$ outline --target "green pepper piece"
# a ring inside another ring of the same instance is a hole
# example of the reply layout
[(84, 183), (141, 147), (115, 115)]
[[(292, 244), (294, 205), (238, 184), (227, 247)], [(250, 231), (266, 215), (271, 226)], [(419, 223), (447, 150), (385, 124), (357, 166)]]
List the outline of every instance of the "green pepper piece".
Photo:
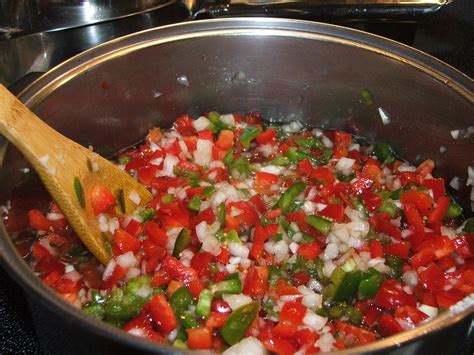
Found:
[(326, 148), (322, 150), (322, 154), (320, 155), (318, 159), (314, 159), (312, 160), (315, 164), (320, 165), (327, 165), (332, 156), (332, 149)]
[(374, 152), (379, 161), (383, 162), (384, 163), (390, 163), (394, 161), (395, 157), (392, 148), (386, 143), (377, 143), (374, 148)]
[(162, 196), (161, 201), (164, 204), (169, 204), (173, 202), (174, 200), (174, 196), (171, 194), (166, 194)]
[(368, 212), (363, 202), (359, 199), (354, 199), (352, 201), (354, 208), (358, 211), (361, 216), (362, 214), (362, 219), (366, 220), (368, 217)]
[(182, 326), (182, 327), (186, 329), (191, 329), (198, 328), (201, 326), (200, 325), (196, 318), (194, 314), (189, 311), (184, 311), (178, 315), (177, 318)]
[(126, 156), (122, 156), (118, 158), (118, 163), (121, 165), (126, 165), (130, 162), (131, 158), (131, 157)]
[(186, 343), (180, 339), (176, 339), (173, 343), (172, 346), (181, 349), (185, 350), (183, 349), (188, 349), (188, 347)]
[(210, 112), (209, 111), (208, 117), (212, 124), (219, 130), (230, 130), (231, 128), (220, 120), (220, 114), (214, 111)]
[(310, 225), (324, 235), (328, 235), (330, 231), (332, 226), (332, 222), (329, 220), (319, 216), (312, 215), (306, 217), (306, 223)]
[(377, 292), (380, 286), (383, 281), (383, 277), (380, 272), (376, 272), (378, 273), (372, 275), (365, 279), (360, 282), (358, 290), (359, 296), (362, 299), (373, 298)]
[(230, 274), (226, 276), (225, 276), (223, 280), (238, 280), (240, 281), (239, 273), (237, 272), (235, 272)]
[(312, 161), (315, 160), (314, 156), (310, 154), (296, 149), (297, 148), (292, 147), (291, 146), (286, 153), (287, 158), (288, 156), (289, 161), (294, 163), (307, 159)]
[(226, 238), (225, 238), (228, 243), (235, 243), (242, 244), (242, 242), (238, 234), (235, 230), (231, 229), (233, 230), (231, 230), (225, 234)]
[(77, 200), (78, 200), (80, 206), (83, 208), (85, 207), (85, 203), (84, 192), (82, 185), (78, 177), (74, 177), (74, 188)]
[(389, 276), (392, 278), (398, 278), (402, 275), (404, 259), (393, 255), (388, 254), (384, 254), (385, 262), (386, 260), (386, 265), (390, 267)]
[(365, 105), (369, 106), (373, 104), (374, 102), (373, 97), (371, 92), (366, 88), (361, 91), (361, 96)]
[(252, 141), (252, 140), (256, 138), (260, 132), (259, 128), (255, 126), (248, 126), (247, 129), (246, 127), (240, 136), (239, 139), (243, 147), (248, 150)]
[(450, 203), (446, 212), (445, 215), (446, 218), (455, 218), (461, 215), (463, 211), (462, 207), (457, 204), (456, 202), (451, 199)]
[(268, 279), (270, 284), (274, 284), (275, 283), (280, 279), (282, 278), (282, 275), (281, 270), (276, 267), (272, 265), (271, 264), (268, 268), (269, 272), (269, 276)]
[(176, 339), (182, 341), (182, 342), (186, 342), (188, 338), (187, 333), (185, 329), (181, 327), (179, 327), (178, 330), (176, 337)]
[(296, 143), (300, 146), (304, 148), (311, 148), (315, 149), (322, 150), (324, 147), (323, 143), (317, 138), (313, 136), (309, 136), (307, 137), (303, 137), (296, 139)]
[(195, 302), (193, 297), (189, 291), (187, 287), (184, 286), (179, 288), (174, 292), (170, 298), (169, 302), (172, 309), (176, 316), (179, 317), (183, 312), (187, 311), (190, 305), (194, 305)]
[(242, 156), (241, 156), (229, 164), (229, 170), (232, 174), (239, 173), (237, 174), (246, 176), (250, 173), (251, 169), (250, 163), (249, 163), (248, 159)]
[(359, 270), (355, 270), (345, 274), (344, 278), (336, 290), (333, 299), (335, 301), (347, 301), (356, 294), (360, 283), (362, 280), (362, 272)]
[(207, 289), (205, 289), (200, 293), (198, 302), (196, 308), (196, 314), (201, 317), (206, 318), (209, 316), (211, 309), (211, 304), (213, 297), (213, 295), (211, 291)]
[(224, 280), (214, 284), (210, 288), (214, 296), (218, 297), (222, 295), (223, 294), (231, 293), (232, 294), (236, 294), (241, 293), (242, 289), (242, 283), (240, 279), (230, 279), (228, 280)]
[(222, 203), (218, 205), (217, 210), (217, 220), (220, 224), (222, 228), (225, 224), (226, 208), (226, 207), (224, 203)]
[(222, 329), (222, 335), (224, 339), (228, 344), (233, 345), (237, 343), (244, 337), (246, 332), (252, 324), (257, 316), (260, 309), (260, 301), (255, 301), (248, 304), (242, 306), (233, 311), (226, 321)]
[(104, 308), (102, 305), (98, 304), (92, 304), (87, 306), (82, 309), (85, 313), (93, 317), (101, 320), (104, 316)]
[(190, 200), (188, 204), (188, 208), (195, 211), (199, 212), (200, 211), (201, 203), (201, 199), (197, 196), (193, 196)]
[(228, 166), (232, 163), (233, 159), (233, 151), (231, 148), (226, 154), (223, 159), (223, 163), (227, 166)]
[(347, 305), (345, 309), (345, 314), (348, 318), (348, 321), (353, 324), (358, 325), (362, 322), (363, 316), (362, 312), (360, 311), (355, 307), (348, 305)]
[(151, 276), (149, 275), (143, 275), (136, 277), (128, 281), (126, 286), (125, 286), (127, 291), (133, 294), (138, 297), (142, 297), (136, 294), (140, 292), (138, 291), (142, 289), (145, 287), (149, 287), (150, 289), (150, 295), (152, 291), (150, 284), (151, 282)]
[(189, 177), (187, 178), (198, 180), (200, 179), (198, 174), (196, 172), (184, 169), (175, 165), (173, 168), (173, 173), (178, 176)]
[(104, 309), (104, 316), (115, 319), (125, 321), (129, 319), (138, 315), (141, 310), (146, 302), (146, 300), (131, 293), (126, 293), (122, 288), (118, 288), (112, 292), (111, 296), (106, 303)]
[(152, 219), (155, 216), (156, 212), (154, 209), (150, 208), (146, 208), (137, 213), (139, 217), (142, 222), (143, 223), (147, 221)]
[(297, 182), (291, 186), (282, 194), (275, 207), (276, 208), (281, 208), (283, 212), (283, 213), (287, 213), (291, 207), (292, 203), (296, 198), (299, 195), (305, 190), (306, 186), (303, 182)]
[(204, 189), (203, 194), (206, 198), (210, 198), (215, 192), (216, 191), (214, 187), (210, 186)]
[(183, 228), (178, 235), (177, 240), (176, 238), (175, 244), (173, 250), (173, 256), (177, 258), (178, 258), (182, 251), (189, 247), (191, 243), (192, 239), (191, 234), (189, 230), (185, 228)]
[(275, 158), (269, 162), (269, 165), (283, 166), (287, 166), (291, 164), (290, 160), (285, 156), (280, 156)]
[(397, 213), (398, 209), (393, 202), (392, 202), (387, 199), (383, 200), (380, 206), (377, 211), (381, 213), (385, 213), (389, 214), (392, 218), (395, 218)]
[(405, 190), (401, 188), (399, 189), (398, 189), (392, 192), (390, 197), (391, 197), (392, 200), (400, 200), (401, 196)]
[(474, 233), (474, 217), (471, 217), (466, 220), (464, 227), (464, 231), (470, 233)]

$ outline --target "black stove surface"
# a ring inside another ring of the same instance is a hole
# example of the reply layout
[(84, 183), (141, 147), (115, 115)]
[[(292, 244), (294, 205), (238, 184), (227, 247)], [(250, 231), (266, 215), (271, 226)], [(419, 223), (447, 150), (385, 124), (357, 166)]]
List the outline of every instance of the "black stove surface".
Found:
[[(442, 60), (474, 78), (474, 0), (456, 0), (419, 24), (411, 45)], [(7, 274), (4, 270), (0, 267), (0, 354), (42, 354), (38, 340), (31, 321), (30, 312), (22, 290)], [(398, 39), (397, 26), (381, 26), (368, 28), (379, 34), (393, 38)], [(473, 348), (469, 351), (471, 344), (465, 344), (466, 353), (473, 353)], [(439, 354), (439, 350), (433, 349), (432, 354)]]

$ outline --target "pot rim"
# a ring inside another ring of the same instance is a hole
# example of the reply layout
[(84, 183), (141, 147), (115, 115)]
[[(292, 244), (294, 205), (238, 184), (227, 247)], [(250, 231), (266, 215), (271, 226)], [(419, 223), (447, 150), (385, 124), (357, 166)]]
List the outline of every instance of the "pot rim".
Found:
[[(474, 103), (474, 81), (459, 71), (435, 58), (410, 47), (382, 37), (334, 25), (298, 20), (263, 18), (235, 18), (204, 20), (170, 25), (131, 34), (105, 43), (81, 53), (62, 63), (39, 78), (27, 87), (18, 97), (31, 109), (55, 90), (82, 73), (104, 62), (143, 48), (174, 41), (188, 40), (199, 37), (246, 35), (279, 36), (331, 42), (356, 47), (388, 57), (415, 68), (450, 87), (469, 102)], [(172, 346), (155, 344), (130, 334), (89, 316), (65, 302), (39, 279), (18, 255), (3, 224), (0, 229), (0, 248), (3, 260), (11, 274), (16, 276), (25, 290), (32, 290), (35, 295), (43, 299), (45, 305), (68, 321), (81, 320), (75, 325), (91, 330), (119, 343), (125, 342), (143, 351), (154, 352), (183, 353)], [(471, 299), (471, 304), (455, 312), (448, 312), (427, 323), (405, 332), (359, 347), (337, 352), (341, 354), (387, 350), (405, 345), (415, 341), (424, 335), (442, 330), (473, 314), (474, 305)], [(6, 149), (6, 142), (2, 142), (0, 149), (0, 168)]]

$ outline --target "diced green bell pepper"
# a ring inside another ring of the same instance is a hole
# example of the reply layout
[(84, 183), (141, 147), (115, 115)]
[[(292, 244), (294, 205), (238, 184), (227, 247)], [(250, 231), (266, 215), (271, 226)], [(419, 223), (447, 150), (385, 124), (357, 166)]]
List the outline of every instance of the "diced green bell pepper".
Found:
[(462, 207), (457, 204), (456, 202), (451, 199), (450, 203), (447, 210), (446, 209), (445, 217), (448, 218), (455, 218), (461, 215), (463, 211)]
[(239, 139), (242, 145), (245, 149), (249, 149), (251, 142), (257, 137), (260, 132), (259, 128), (255, 126), (248, 126), (247, 129), (246, 127), (240, 136)]
[(332, 222), (329, 220), (319, 216), (312, 215), (306, 217), (306, 223), (310, 225), (324, 235), (328, 235), (330, 231), (332, 226)]
[(241, 280), (237, 278), (238, 279), (234, 279), (224, 280), (214, 284), (210, 288), (214, 296), (218, 297), (225, 293), (236, 294), (241, 293), (242, 289), (242, 284)]
[(222, 329), (222, 335), (224, 339), (228, 344), (233, 345), (237, 343), (244, 337), (246, 332), (252, 324), (256, 318), (260, 309), (260, 301), (255, 301), (248, 304), (242, 306), (233, 311), (227, 319)]
[(179, 258), (180, 253), (187, 248), (188, 248), (191, 243), (192, 238), (189, 230), (185, 228), (183, 228), (178, 235), (177, 240), (176, 238), (175, 244), (173, 250), (173, 256), (177, 258), (178, 256)]
[(291, 206), (293, 202), (296, 198), (299, 195), (305, 190), (306, 186), (303, 182), (297, 182), (291, 186), (282, 194), (275, 207), (277, 208), (281, 208), (283, 212), (283, 213), (287, 213), (291, 207)]
[(193, 196), (190, 200), (188, 204), (188, 208), (195, 211), (199, 212), (200, 211), (201, 203), (201, 199), (197, 196)]
[(392, 148), (386, 143), (379, 143), (375, 145), (374, 149), (374, 153), (378, 159), (380, 161), (384, 163), (390, 163), (394, 161), (395, 157)]
[(200, 293), (199, 297), (198, 302), (196, 306), (196, 315), (200, 317), (206, 318), (209, 316), (211, 309), (211, 305), (213, 297), (213, 295), (211, 291), (207, 289), (205, 289)]
[(209, 112), (208, 117), (212, 124), (219, 130), (230, 130), (231, 128), (227, 125), (221, 121), (219, 113), (212, 111), (213, 112)]
[(383, 281), (383, 277), (381, 273), (371, 267), (367, 272), (363, 273), (363, 280), (360, 282), (358, 290), (359, 298), (363, 299), (372, 298), (374, 297)]
[(318, 149), (320, 150), (324, 148), (324, 146), (322, 142), (317, 138), (313, 136), (309, 136), (307, 137), (303, 137), (296, 139), (296, 143), (300, 146), (304, 148), (309, 148)]
[(392, 278), (398, 278), (402, 275), (404, 259), (390, 254), (384, 254), (385, 262), (386, 260), (386, 265), (390, 267), (389, 276)]
[(464, 231), (470, 233), (474, 233), (474, 217), (471, 217), (466, 220), (464, 227)]
[(82, 310), (87, 314), (95, 318), (99, 319), (103, 319), (105, 311), (103, 306), (99, 304), (90, 304), (92, 305), (85, 306)]
[(146, 208), (137, 213), (139, 217), (142, 222), (143, 223), (155, 217), (156, 213), (156, 212), (154, 209), (150, 208)]

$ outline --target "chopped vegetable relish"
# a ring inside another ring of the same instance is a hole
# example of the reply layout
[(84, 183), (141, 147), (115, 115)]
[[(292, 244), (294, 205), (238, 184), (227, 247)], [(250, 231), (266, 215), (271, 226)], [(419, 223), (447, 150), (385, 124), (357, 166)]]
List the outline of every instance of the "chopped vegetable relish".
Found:
[(133, 215), (123, 215), (120, 208), (125, 194), (139, 206), (140, 198), (134, 191), (121, 191), (119, 197), (100, 184), (80, 194), (80, 198), (89, 198), (100, 229), (109, 241), (113, 257), (104, 268), (82, 246), (55, 203), (51, 204), (47, 215), (36, 209), (28, 213), (30, 226), (39, 232), (31, 248), (31, 265), (40, 277), (62, 297), (88, 314), (153, 342), (168, 343), (180, 348), (211, 349), (229, 354), (272, 352), (282, 354), (325, 352), (357, 346), (410, 329), (433, 318), (474, 291), (474, 220), (463, 223), (462, 210), (446, 193), (444, 179), (432, 177), (434, 162), (428, 159), (416, 167), (397, 158), (388, 144), (365, 145), (346, 132), (305, 129), (299, 122), (279, 126), (266, 123), (258, 113), (227, 115), (211, 112), (194, 120), (188, 115), (181, 115), (170, 129), (153, 128), (142, 145), (119, 154), (117, 164), (152, 190), (154, 198), (146, 208), (136, 210)]

